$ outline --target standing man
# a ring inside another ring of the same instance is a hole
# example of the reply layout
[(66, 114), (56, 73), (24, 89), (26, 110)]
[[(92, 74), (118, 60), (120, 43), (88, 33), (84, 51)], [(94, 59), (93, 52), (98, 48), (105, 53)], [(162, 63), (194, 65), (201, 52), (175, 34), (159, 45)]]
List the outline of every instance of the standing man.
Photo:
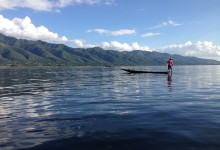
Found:
[(172, 58), (169, 58), (169, 60), (167, 62), (169, 72), (171, 70), (172, 72), (172, 68), (173, 64)]

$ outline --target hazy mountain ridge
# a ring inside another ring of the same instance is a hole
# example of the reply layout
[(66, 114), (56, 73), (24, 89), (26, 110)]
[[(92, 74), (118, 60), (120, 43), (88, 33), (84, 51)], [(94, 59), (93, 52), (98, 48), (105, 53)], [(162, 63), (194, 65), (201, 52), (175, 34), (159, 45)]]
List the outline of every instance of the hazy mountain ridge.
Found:
[(33, 66), (31, 65), (40, 66), (62, 66), (71, 65), (75, 66), (94, 65), (115, 65), (119, 66), (136, 65), (165, 65), (168, 58), (172, 56), (176, 65), (219, 65), (220, 63), (219, 61), (212, 60), (206, 59), (202, 59), (194, 57), (186, 57), (178, 55), (171, 55), (167, 53), (151, 52), (143, 51), (139, 50), (129, 51), (125, 51), (121, 52), (112, 50), (105, 50), (101, 48), (97, 47), (84, 49), (82, 48), (72, 48), (62, 44), (53, 44), (41, 41), (34, 41), (28, 40), (18, 39), (0, 34), (0, 65), (27, 66)]

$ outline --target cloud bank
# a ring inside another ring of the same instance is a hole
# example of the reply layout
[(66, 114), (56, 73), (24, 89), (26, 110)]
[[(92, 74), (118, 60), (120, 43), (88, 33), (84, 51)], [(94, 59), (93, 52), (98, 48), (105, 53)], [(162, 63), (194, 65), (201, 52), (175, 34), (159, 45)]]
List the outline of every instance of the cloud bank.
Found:
[(100, 47), (106, 50), (111, 50), (124, 51), (141, 50), (148, 51), (152, 51), (150, 47), (146, 46), (140, 46), (137, 42), (129, 43), (121, 43), (117, 41), (106, 42), (102, 42), (97, 44), (87, 44), (86, 41), (82, 40), (73, 40), (72, 43), (77, 47), (83, 48)]

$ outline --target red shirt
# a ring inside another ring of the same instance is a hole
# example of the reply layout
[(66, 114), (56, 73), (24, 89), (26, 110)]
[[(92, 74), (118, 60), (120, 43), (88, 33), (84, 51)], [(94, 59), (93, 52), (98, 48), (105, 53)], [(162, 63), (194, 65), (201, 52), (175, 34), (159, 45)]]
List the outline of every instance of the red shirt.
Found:
[(173, 62), (170, 58), (167, 62), (167, 63), (169, 66), (173, 66)]

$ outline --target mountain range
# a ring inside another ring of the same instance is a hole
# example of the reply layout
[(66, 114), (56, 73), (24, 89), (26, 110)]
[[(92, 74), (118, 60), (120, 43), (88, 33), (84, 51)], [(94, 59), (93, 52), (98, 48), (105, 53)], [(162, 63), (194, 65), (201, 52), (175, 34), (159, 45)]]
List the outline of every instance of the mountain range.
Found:
[(138, 50), (128, 51), (123, 51), (121, 52), (113, 50), (105, 50), (99, 47), (89, 48), (72, 48), (67, 46), (63, 44), (55, 44), (49, 43), (42, 41), (34, 41), (21, 39), (17, 39), (13, 37), (7, 36), (0, 33), (0, 66), (83, 66), (87, 65), (94, 66), (92, 65), (101, 66), (123, 66), (158, 65), (165, 65), (168, 58), (172, 57), (176, 65), (219, 65), (220, 63), (219, 61), (208, 59), (203, 59), (195, 57), (188, 57), (177, 55), (171, 55), (167, 53), (151, 52)]

